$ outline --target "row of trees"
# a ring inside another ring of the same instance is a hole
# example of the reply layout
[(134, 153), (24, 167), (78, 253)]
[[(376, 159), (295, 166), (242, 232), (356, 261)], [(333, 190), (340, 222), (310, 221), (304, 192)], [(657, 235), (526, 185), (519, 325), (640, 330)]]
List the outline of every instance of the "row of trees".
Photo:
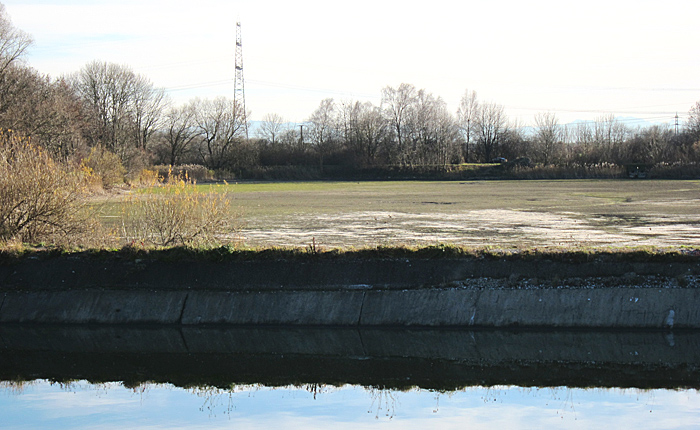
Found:
[[(653, 163), (700, 162), (700, 101), (691, 108), (688, 122), (680, 133), (660, 125), (633, 130), (612, 115), (602, 116), (594, 121), (563, 125), (552, 111), (536, 114), (534, 123), (526, 127), (508, 118), (502, 105), (480, 101), (475, 91), (465, 91), (457, 111), (451, 112), (442, 98), (409, 84), (382, 88), (380, 106), (360, 101), (324, 99), (303, 124), (290, 124), (277, 114), (268, 114), (255, 126), (246, 124), (242, 107), (229, 98), (196, 99), (179, 106), (171, 105), (162, 89), (156, 88), (150, 80), (126, 66), (92, 61), (74, 74), (55, 79), (42, 75), (21, 61), (32, 37), (13, 27), (0, 4), (0, 128), (17, 130), (42, 145), (55, 156), (63, 159), (87, 157), (91, 148), (100, 147), (116, 155), (127, 168), (134, 172), (150, 164), (201, 164), (210, 169), (240, 172), (260, 166), (279, 165), (316, 165), (342, 164), (349, 167), (388, 166), (438, 166), (466, 162), (488, 162), (498, 158), (528, 157), (534, 163), (548, 164)], [(250, 139), (245, 135), (248, 128), (257, 130)]]
[(408, 84), (383, 88), (381, 106), (375, 106), (370, 103), (324, 100), (309, 118), (307, 138), (300, 135), (302, 129), (288, 128), (278, 115), (266, 116), (259, 130), (259, 136), (268, 147), (281, 146), (290, 149), (305, 143), (318, 154), (319, 161), (338, 153), (347, 162), (362, 166), (383, 165), (418, 166), (492, 161), (496, 159), (527, 157), (533, 162), (545, 165), (557, 164), (576, 165), (646, 163), (692, 163), (700, 161), (700, 101), (692, 107), (686, 127), (679, 133), (664, 124), (633, 129), (612, 115), (604, 115), (592, 121), (561, 124), (553, 112), (543, 112), (535, 115), (533, 126), (525, 126), (509, 120), (502, 105), (480, 102), (475, 91), (465, 91), (456, 114), (450, 113), (442, 99)]

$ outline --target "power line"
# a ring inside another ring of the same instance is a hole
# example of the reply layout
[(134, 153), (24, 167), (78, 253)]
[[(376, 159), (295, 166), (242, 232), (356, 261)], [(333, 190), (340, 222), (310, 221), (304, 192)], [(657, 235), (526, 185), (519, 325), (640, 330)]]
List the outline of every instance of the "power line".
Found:
[(230, 84), (234, 82), (234, 79), (223, 79), (225, 80), (220, 80), (191, 84), (187, 84), (179, 86), (170, 87), (166, 87), (165, 90), (170, 92), (201, 88), (208, 87), (216, 86), (224, 84)]

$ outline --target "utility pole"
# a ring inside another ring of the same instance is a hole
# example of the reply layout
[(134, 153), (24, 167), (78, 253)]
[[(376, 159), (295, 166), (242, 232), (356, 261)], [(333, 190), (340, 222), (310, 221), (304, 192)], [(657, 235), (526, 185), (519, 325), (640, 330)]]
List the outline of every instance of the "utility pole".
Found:
[(246, 139), (249, 139), (248, 132), (247, 113), (246, 111), (243, 66), (242, 45), (241, 26), (241, 22), (236, 22), (236, 36), (235, 59), (235, 69), (234, 92), (234, 106), (238, 109), (242, 109), (242, 117), (245, 130)]

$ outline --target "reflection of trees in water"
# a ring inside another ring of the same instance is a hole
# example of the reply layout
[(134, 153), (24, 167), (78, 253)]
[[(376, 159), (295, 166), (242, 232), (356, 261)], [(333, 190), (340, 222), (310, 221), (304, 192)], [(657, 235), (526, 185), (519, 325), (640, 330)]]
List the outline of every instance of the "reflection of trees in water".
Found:
[(190, 392), (205, 400), (198, 410), (208, 412), (209, 417), (216, 417), (218, 408), (223, 407), (223, 414), (227, 414), (230, 416), (231, 412), (236, 408), (233, 401), (233, 390), (224, 390), (216, 387), (206, 386), (191, 389)]
[(508, 387), (494, 386), (488, 387), (470, 387), (470, 389), (475, 390), (485, 390), (484, 394), (481, 397), (484, 403), (491, 403), (496, 402), (500, 400), (501, 404), (503, 401), (503, 397), (507, 396)]
[[(471, 392), (479, 397), (486, 404), (508, 404), (508, 394), (515, 390), (528, 397), (541, 400), (540, 407), (553, 413), (560, 419), (572, 419), (578, 421), (577, 405), (581, 405), (581, 401), (575, 398), (576, 393), (581, 393), (580, 388), (560, 387), (526, 387), (504, 386), (473, 386), (451, 391), (429, 390), (433, 395), (435, 403), (432, 412), (436, 414), (440, 412), (440, 401), (445, 395), (449, 399), (461, 393)], [(272, 387), (257, 385), (234, 385), (226, 389), (205, 386), (190, 388), (190, 392), (205, 399), (200, 411), (207, 411), (211, 417), (216, 417), (218, 409), (223, 409), (224, 414), (230, 414), (235, 410), (234, 395), (240, 393), (247, 393), (250, 398), (259, 390), (302, 390), (312, 395), (314, 400), (319, 400), (322, 394), (330, 394), (342, 389), (342, 387), (317, 383), (306, 384)], [(375, 419), (386, 418), (390, 420), (396, 417), (401, 405), (399, 396), (406, 391), (382, 387), (371, 386), (363, 388), (372, 401), (366, 413), (373, 414)], [(586, 388), (585, 392), (600, 392), (603, 396), (613, 391), (619, 395), (636, 397), (637, 403), (644, 400), (651, 413), (655, 402), (655, 390), (632, 388)], [(415, 387), (407, 391), (425, 392), (426, 390)], [(521, 400), (517, 395), (512, 400), (516, 406)], [(64, 384), (67, 388), (70, 384)]]
[(395, 413), (398, 402), (397, 397), (394, 395), (395, 391), (391, 389), (375, 387), (367, 387), (367, 392), (370, 394), (372, 401), (370, 408), (367, 413), (375, 413), (375, 419), (379, 419), (380, 414), (392, 419), (395, 415)]
[(314, 383), (310, 384), (307, 384), (302, 386), (301, 388), (313, 394), (313, 399), (316, 400), (317, 396), (317, 394), (321, 394), (325, 392), (329, 392), (330, 391), (328, 386), (324, 384)]
[(16, 380), (9, 381), (0, 381), (0, 389), (12, 395), (18, 395), (23, 394), (26, 389), (36, 384), (37, 382), (36, 380), (32, 381)]
[(228, 388), (221, 388), (213, 386), (198, 386), (189, 388), (187, 391), (205, 400), (199, 410), (208, 413), (210, 417), (216, 417), (219, 410), (223, 410), (221, 413), (230, 415), (236, 408), (234, 400), (235, 395), (241, 393), (247, 393), (248, 397), (252, 397), (254, 393), (263, 390), (303, 390), (313, 395), (313, 399), (317, 400), (317, 395), (332, 392), (334, 387), (318, 383), (276, 387), (269, 387), (261, 385), (233, 385)]
[(230, 416), (236, 407), (233, 398), (236, 393), (247, 392), (250, 398), (253, 392), (260, 391), (264, 386), (257, 385), (233, 385), (228, 388), (221, 388), (214, 386), (202, 386), (190, 387), (187, 391), (205, 400), (198, 410), (209, 413), (209, 417), (216, 417), (218, 409), (222, 409), (222, 414)]
[[(557, 416), (563, 419), (567, 413), (572, 412), (574, 420), (578, 420), (574, 397), (574, 392), (580, 389), (561, 386), (563, 387), (523, 387), (501, 386), (478, 386), (465, 388), (460, 391), (471, 391), (478, 392), (484, 389), (481, 399), (485, 404), (494, 403), (503, 403), (508, 394), (513, 388), (517, 388), (520, 393), (532, 398), (545, 397), (544, 407), (549, 408), (551, 403), (554, 410)], [(590, 388), (585, 390), (591, 390)]]
[(574, 402), (573, 389), (566, 387), (555, 387), (549, 389), (551, 392), (552, 399), (555, 399), (560, 402), (559, 406), (556, 411), (557, 415), (562, 419), (564, 419), (564, 415), (569, 411), (573, 412), (574, 420), (577, 420), (577, 416)]
[[(338, 386), (318, 383), (271, 387), (257, 384), (251, 385), (233, 385), (229, 387), (197, 386), (183, 389), (201, 399), (199, 410), (214, 418), (222, 414), (230, 418), (243, 403), (238, 402), (245, 397), (255, 397), (255, 392), (282, 391), (282, 397), (302, 398), (308, 402), (311, 396), (314, 401), (335, 406), (337, 399), (332, 398), (333, 393), (349, 388), (362, 391), (364, 400), (370, 404), (367, 413), (373, 415), (375, 420), (384, 419), (391, 420), (398, 415), (401, 406), (400, 397), (402, 393), (412, 392), (432, 395), (434, 400), (433, 414), (441, 413), (439, 401), (447, 399), (447, 413), (457, 405), (450, 401), (455, 395), (458, 402), (465, 401), (472, 406), (472, 400), (480, 399), (488, 409), (506, 407), (532, 408), (552, 418), (578, 421), (579, 414), (585, 422), (591, 412), (590, 405), (597, 405), (600, 400), (595, 398), (598, 394), (605, 403), (608, 396), (625, 397), (635, 400), (638, 406), (648, 413), (656, 412), (658, 406), (656, 397), (660, 390), (635, 388), (572, 388), (563, 386), (555, 387), (482, 386), (466, 387), (453, 391), (429, 390), (414, 387), (407, 390), (400, 390), (383, 387), (350, 385)], [(125, 389), (132, 393), (132, 398), (139, 396), (144, 404), (148, 404), (149, 393), (162, 389), (179, 391), (184, 388), (168, 384), (149, 382), (132, 383), (75, 381), (19, 380), (0, 381), (0, 391), (10, 395), (21, 395), (32, 392), (34, 386), (40, 387), (47, 383), (66, 392), (93, 392), (97, 397), (106, 396), (110, 390)], [(424, 396), (423, 402), (430, 402)], [(303, 406), (312, 407), (309, 402)], [(663, 399), (660, 404), (663, 409)]]

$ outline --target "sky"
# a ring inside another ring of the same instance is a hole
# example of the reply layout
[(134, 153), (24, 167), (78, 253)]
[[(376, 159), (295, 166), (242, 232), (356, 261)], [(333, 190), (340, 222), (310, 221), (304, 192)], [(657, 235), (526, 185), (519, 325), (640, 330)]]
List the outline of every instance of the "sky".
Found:
[(682, 123), (690, 108), (700, 99), (700, 2), (696, 0), (660, 1), (655, 0), (557, 1), (497, 0), (367, 1), (165, 0), (1, 0), (14, 25), (32, 35), (35, 41), (25, 59), (32, 67), (55, 78), (77, 71), (93, 60), (127, 65), (165, 90), (174, 104), (182, 104), (193, 98), (233, 97), (235, 70), (235, 22), (241, 21), (246, 104), (251, 120), (261, 120), (265, 114), (276, 113), (291, 122), (304, 122), (324, 99), (368, 101), (380, 105), (382, 88), (408, 83), (443, 98), (453, 113), (466, 90), (475, 90), (480, 101), (503, 105), (509, 118), (524, 126), (534, 124), (533, 117), (540, 112), (554, 112), (562, 123), (614, 114), (635, 126), (634, 117), (648, 122), (673, 124), (677, 112)]

